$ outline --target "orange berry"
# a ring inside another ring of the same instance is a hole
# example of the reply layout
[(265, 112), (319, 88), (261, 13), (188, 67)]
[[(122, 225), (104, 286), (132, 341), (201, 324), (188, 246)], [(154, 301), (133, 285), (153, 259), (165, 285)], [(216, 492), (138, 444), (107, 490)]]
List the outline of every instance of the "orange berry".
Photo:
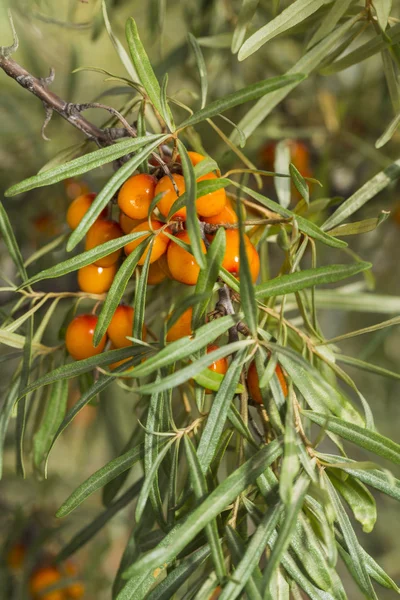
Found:
[[(208, 193), (196, 199), (196, 209), (198, 214), (202, 217), (211, 217), (220, 213), (224, 208), (226, 204), (226, 194), (224, 188), (221, 188), (213, 192)], [(217, 179), (217, 176), (213, 173), (209, 173), (196, 180), (201, 181), (213, 179)]]
[(12, 570), (17, 570), (21, 568), (24, 561), (26, 552), (26, 548), (24, 544), (19, 542), (13, 545), (7, 555), (7, 560), (6, 558), (7, 566)]
[(168, 266), (168, 264), (167, 253), (164, 253), (158, 260), (157, 262), (160, 267), (165, 274), (169, 279), (173, 279), (171, 272)]
[(97, 347), (93, 346), (93, 338), (95, 329), (98, 321), (98, 316), (91, 314), (83, 314), (75, 317), (68, 325), (65, 338), (66, 347), (70, 355), (76, 360), (81, 360), (100, 354), (104, 349), (106, 342), (106, 335), (104, 335)]
[[(162, 233), (157, 234), (154, 241), (151, 253), (150, 263), (155, 262), (160, 256), (166, 252), (169, 242), (169, 238)], [(143, 231), (143, 236), (131, 242), (124, 247), (126, 255), (128, 255), (147, 237), (151, 234), (151, 230), (147, 220), (132, 229), (131, 233)], [(160, 221), (152, 220), (151, 223), (151, 229), (156, 230), (162, 229), (163, 225)], [(138, 261), (138, 265), (143, 265), (149, 250), (148, 246)]]
[[(117, 348), (121, 348), (133, 345), (133, 342), (127, 339), (127, 336), (131, 337), (133, 332), (134, 309), (130, 306), (124, 305), (120, 305), (116, 309), (108, 327), (107, 332), (108, 336), (113, 344)], [(146, 328), (143, 324), (142, 338), (146, 337)]]
[(121, 210), (120, 212), (119, 219), (119, 223), (122, 230), (124, 234), (129, 234), (132, 230), (135, 227), (141, 223), (141, 221), (132, 219), (126, 215)]
[(132, 219), (144, 219), (148, 217), (148, 213), (151, 202), (154, 198), (157, 181), (152, 175), (146, 174), (139, 174), (131, 177), (124, 183), (119, 192), (118, 197), (118, 204), (120, 208), (126, 215)]
[[(97, 220), (90, 228), (87, 233), (85, 247), (86, 251), (92, 249), (108, 241), (122, 237), (123, 232), (118, 223), (112, 220)], [(117, 261), (121, 253), (122, 249), (119, 249), (96, 261), (94, 264), (101, 267), (109, 267)]]
[[(96, 196), (96, 193), (87, 193), (89, 194), (84, 194), (74, 199), (69, 206), (66, 217), (67, 222), (69, 226), (72, 230), (76, 229), (84, 216), (90, 207), (92, 203)], [(104, 209), (100, 216), (107, 216), (107, 209)]]
[(89, 188), (87, 184), (73, 178), (69, 178), (64, 181), (64, 186), (68, 197), (72, 200), (81, 195), (86, 194), (90, 192)]
[(160, 283), (167, 278), (167, 275), (163, 269), (160, 265), (160, 259), (153, 263), (149, 267), (148, 276), (148, 280), (147, 280), (149, 285), (156, 285)]
[[(222, 265), (228, 271), (238, 277), (240, 264), (239, 255), (240, 236), (239, 232), (236, 228), (235, 230), (226, 230), (226, 250)], [(244, 234), (246, 253), (248, 260), (253, 282), (257, 279), (259, 271), (259, 263), (258, 254), (253, 245), (246, 234)], [(257, 256), (253, 253), (256, 252)]]
[[(228, 361), (226, 357), (224, 357), (213, 362), (208, 368), (212, 371), (220, 374), (225, 375), (228, 369)], [(207, 348), (207, 353), (211, 353), (220, 347), (211, 343)], [(205, 393), (212, 393), (212, 390), (206, 390)]]
[[(77, 600), (83, 597), (85, 592), (85, 588), (82, 582), (78, 582), (74, 583), (65, 588), (66, 593), (68, 598), (72, 600)], [(71, 577), (76, 577), (78, 573), (78, 570), (76, 566), (72, 561), (67, 561), (64, 567), (66, 574)]]
[(43, 593), (45, 589), (59, 582), (61, 578), (60, 572), (54, 567), (48, 567), (50, 566), (37, 569), (32, 575), (30, 581), (30, 592), (35, 600), (64, 600), (65, 596), (62, 589), (47, 593)]
[(168, 329), (166, 337), (166, 342), (172, 342), (186, 336), (190, 336), (192, 333), (192, 328), (191, 324), (192, 318), (192, 307), (186, 310), (172, 326)]
[[(257, 371), (256, 364), (255, 360), (253, 360), (248, 370), (247, 377), (247, 382), (248, 388), (250, 395), (255, 402), (259, 404), (263, 404), (261, 391), (259, 385), (259, 379)], [(282, 369), (278, 363), (275, 370), (277, 376), (283, 393), (286, 398), (288, 391), (287, 385)]]
[[(158, 182), (155, 190), (155, 194), (164, 193), (164, 195), (158, 203), (157, 206), (163, 216), (167, 217), (172, 206), (178, 197), (171, 180), (168, 176), (163, 176)], [(178, 189), (180, 197), (185, 191), (185, 185), (184, 176), (175, 173), (172, 177)], [(186, 219), (186, 208), (184, 207), (174, 213), (173, 218), (184, 220)]]
[(78, 284), (80, 289), (84, 292), (94, 294), (102, 294), (109, 290), (113, 282), (117, 269), (117, 264), (115, 263), (109, 267), (101, 267), (94, 264), (88, 265), (78, 270)]
[[(195, 166), (200, 162), (206, 158), (205, 156), (201, 154), (194, 151), (188, 151), (188, 154), (191, 162), (193, 166)], [(180, 161), (180, 156), (179, 159)]]
[(226, 204), (221, 212), (215, 215), (208, 217), (203, 217), (201, 220), (207, 223), (212, 224), (218, 225), (225, 224), (234, 224), (238, 222), (238, 217), (230, 202), (227, 198)]
[(219, 586), (217, 586), (214, 591), (212, 595), (209, 599), (210, 600), (217, 600), (222, 592), (222, 588)]
[[(171, 242), (168, 248), (167, 254), (168, 266), (174, 279), (188, 285), (195, 285), (197, 281), (200, 270), (199, 266), (193, 255), (184, 249), (175, 242)], [(190, 245), (190, 239), (186, 230), (178, 233), (175, 237)], [(203, 253), (206, 254), (206, 249), (202, 240), (201, 245)]]

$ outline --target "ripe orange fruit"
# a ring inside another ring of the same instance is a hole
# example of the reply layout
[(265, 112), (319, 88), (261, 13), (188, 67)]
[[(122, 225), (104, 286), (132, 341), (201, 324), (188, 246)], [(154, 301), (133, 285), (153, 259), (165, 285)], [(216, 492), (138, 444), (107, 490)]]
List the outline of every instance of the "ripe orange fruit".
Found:
[[(263, 404), (261, 391), (259, 385), (259, 379), (257, 371), (256, 364), (255, 360), (253, 360), (248, 370), (247, 377), (247, 382), (248, 388), (250, 395), (255, 402), (259, 404)], [(278, 363), (275, 370), (277, 376), (283, 393), (286, 398), (288, 391), (287, 385), (282, 369)]]
[(186, 336), (190, 336), (192, 333), (192, 328), (191, 324), (192, 318), (192, 307), (186, 310), (172, 326), (168, 329), (166, 337), (166, 342), (172, 342)]
[[(119, 238), (123, 235), (123, 231), (117, 222), (112, 220), (102, 220), (100, 219), (95, 222), (87, 232), (85, 247), (86, 251), (92, 249), (108, 241)], [(119, 249), (96, 261), (94, 264), (101, 267), (109, 267), (117, 261), (121, 253), (122, 249)]]
[[(169, 241), (168, 237), (161, 233), (157, 234), (154, 241), (151, 253), (150, 263), (155, 262), (160, 256), (166, 252)], [(146, 221), (134, 227), (131, 233), (144, 231), (142, 236), (132, 242), (131, 242), (124, 247), (126, 255), (128, 255), (147, 237), (152, 234), (147, 219)], [(160, 230), (163, 226), (162, 222), (155, 220), (151, 220), (151, 226), (153, 230)], [(138, 265), (143, 265), (149, 250), (148, 246), (138, 261)]]
[[(211, 217), (220, 213), (224, 208), (226, 204), (226, 194), (224, 188), (221, 188), (213, 192), (208, 193), (196, 199), (196, 209), (198, 214), (202, 217)], [(197, 180), (198, 182), (213, 179), (217, 179), (217, 176), (213, 173), (208, 173)]]
[(209, 599), (210, 600), (217, 600), (219, 597), (222, 591), (222, 590), (221, 586), (217, 586), (214, 591), (212, 595)]
[(119, 224), (124, 234), (129, 234), (132, 230), (135, 227), (141, 223), (141, 221), (132, 219), (126, 215), (121, 211), (120, 210), (119, 220)]
[(124, 183), (119, 192), (118, 197), (118, 204), (120, 208), (126, 215), (132, 219), (143, 219), (147, 218), (150, 205), (154, 197), (157, 182), (156, 178), (148, 174), (138, 174), (131, 177)]
[[(231, 273), (238, 277), (239, 274), (239, 267), (240, 263), (239, 254), (240, 237), (238, 229), (232, 230), (226, 230), (226, 249), (224, 258), (222, 264), (223, 267)], [(245, 241), (246, 253), (248, 260), (253, 282), (257, 279), (259, 272), (259, 258), (256, 250), (246, 234), (244, 236)]]
[(12, 546), (7, 555), (6, 561), (8, 567), (12, 570), (17, 570), (21, 568), (25, 558), (26, 551), (26, 547), (22, 542), (17, 542)]
[[(171, 180), (168, 176), (163, 176), (158, 182), (155, 190), (155, 194), (164, 193), (164, 195), (158, 203), (157, 206), (163, 216), (167, 217), (172, 206), (178, 197)], [(185, 185), (184, 176), (175, 173), (172, 177), (178, 189), (180, 197), (185, 191)], [(186, 220), (186, 209), (184, 206), (174, 214), (172, 218), (175, 219)]]
[[(213, 362), (208, 368), (212, 371), (220, 374), (225, 375), (228, 369), (228, 361), (226, 357), (224, 357)], [(210, 344), (207, 348), (207, 354), (216, 350), (220, 347), (214, 344)], [(212, 390), (206, 390), (205, 393), (212, 393)]]
[[(174, 279), (188, 285), (195, 285), (197, 281), (200, 270), (199, 266), (193, 255), (184, 249), (175, 242), (171, 242), (168, 248), (167, 254), (168, 266)], [(190, 239), (186, 230), (178, 233), (175, 237), (190, 245)], [(201, 240), (201, 245), (203, 253), (206, 254), (206, 249), (204, 244)]]
[(68, 197), (72, 200), (81, 195), (86, 194), (90, 192), (88, 185), (86, 183), (73, 178), (69, 178), (64, 181), (64, 186)]
[(167, 253), (165, 253), (158, 259), (157, 263), (165, 274), (167, 278), (172, 279), (173, 279), (172, 275), (168, 266), (168, 264)]
[[(108, 337), (116, 348), (121, 348), (133, 345), (133, 342), (128, 340), (127, 336), (132, 337), (133, 328), (134, 310), (131, 306), (125, 305), (119, 305), (115, 311), (107, 330)], [(143, 325), (142, 337), (145, 338), (146, 334), (146, 327)]]
[(48, 567), (42, 567), (36, 570), (32, 575), (30, 581), (30, 592), (35, 600), (64, 600), (65, 598), (63, 590), (62, 589), (47, 593), (43, 593), (45, 589), (59, 582), (61, 578), (60, 572), (54, 567), (46, 566)]
[[(84, 216), (90, 207), (92, 203), (96, 196), (96, 193), (87, 193), (89, 194), (84, 194), (74, 199), (69, 206), (66, 217), (67, 222), (69, 226), (72, 230), (76, 229)], [(107, 209), (104, 209), (99, 217), (103, 217), (107, 216)]]
[(106, 336), (105, 334), (96, 348), (93, 344), (93, 337), (96, 326), (97, 325), (98, 317), (92, 314), (83, 314), (75, 317), (69, 324), (66, 331), (65, 341), (67, 350), (72, 357), (76, 360), (81, 360), (100, 354), (104, 349), (106, 342)]
[(225, 224), (234, 224), (238, 222), (238, 217), (229, 199), (226, 197), (226, 203), (222, 211), (215, 215), (207, 217), (203, 217), (201, 220), (207, 223), (218, 225)]
[[(68, 598), (72, 600), (77, 600), (83, 597), (85, 592), (85, 588), (82, 582), (78, 582), (74, 583), (65, 588), (66, 593)], [(64, 566), (66, 574), (70, 577), (76, 577), (78, 573), (78, 570), (75, 564), (71, 561), (67, 561)]]
[(156, 262), (152, 263), (149, 267), (148, 276), (148, 280), (147, 280), (149, 285), (156, 285), (160, 283), (167, 278), (167, 275), (163, 269), (160, 265), (161, 256)]
[[(193, 151), (188, 151), (188, 154), (191, 162), (193, 166), (195, 166), (200, 162), (206, 158), (205, 156), (197, 152)], [(178, 156), (178, 160), (180, 163), (180, 156)]]
[(101, 267), (94, 264), (88, 265), (78, 270), (78, 284), (80, 289), (84, 292), (94, 294), (102, 294), (109, 290), (111, 286), (117, 271), (117, 263), (115, 263), (109, 267)]

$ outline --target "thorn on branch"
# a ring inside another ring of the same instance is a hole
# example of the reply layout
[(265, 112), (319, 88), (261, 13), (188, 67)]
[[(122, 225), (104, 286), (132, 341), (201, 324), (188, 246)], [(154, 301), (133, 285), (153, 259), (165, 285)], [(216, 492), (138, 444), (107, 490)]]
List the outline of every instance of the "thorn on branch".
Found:
[(43, 103), (45, 110), (45, 119), (42, 126), (41, 131), (42, 138), (46, 141), (50, 141), (50, 138), (46, 137), (45, 130), (52, 117), (54, 111), (53, 110), (50, 106), (44, 103)]
[(47, 86), (51, 85), (54, 81), (55, 77), (55, 70), (52, 66), (50, 69), (49, 75), (48, 76), (43, 78), (39, 78), (39, 81), (43, 84), (41, 85)]
[(0, 56), (2, 56), (6, 58), (10, 57), (18, 48), (19, 46), (19, 42), (12, 16), (11, 10), (8, 10), (8, 13), (9, 21), (13, 36), (13, 44), (9, 46), (0, 46)]

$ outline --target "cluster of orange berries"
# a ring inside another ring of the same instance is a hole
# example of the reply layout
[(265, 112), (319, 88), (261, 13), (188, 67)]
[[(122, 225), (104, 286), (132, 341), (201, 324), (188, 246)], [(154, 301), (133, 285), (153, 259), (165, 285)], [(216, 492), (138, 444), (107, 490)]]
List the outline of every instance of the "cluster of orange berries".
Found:
[[(30, 577), (29, 586), (30, 593), (32, 600), (78, 600), (84, 597), (85, 591), (84, 585), (79, 581), (67, 584), (65, 586), (61, 585), (63, 580), (69, 578), (78, 576), (78, 567), (71, 561), (67, 561), (62, 565), (56, 566), (50, 561), (46, 561), (41, 565), (36, 567), (33, 571)], [(17, 542), (10, 550), (7, 556), (7, 565), (10, 570), (14, 572), (20, 571), (23, 567), (27, 549), (25, 543)], [(59, 586), (58, 589), (46, 592), (46, 589), (55, 586)]]

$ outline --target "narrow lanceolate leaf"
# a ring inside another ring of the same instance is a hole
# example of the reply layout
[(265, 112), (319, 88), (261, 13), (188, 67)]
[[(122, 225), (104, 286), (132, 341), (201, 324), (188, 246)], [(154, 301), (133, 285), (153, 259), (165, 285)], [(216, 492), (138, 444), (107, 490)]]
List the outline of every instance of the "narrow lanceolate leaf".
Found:
[(383, 32), (386, 28), (388, 21), (392, 8), (392, 0), (374, 0), (374, 6), (377, 16), (378, 22)]
[(388, 167), (376, 175), (360, 188), (337, 209), (325, 222), (322, 226), (323, 231), (332, 229), (347, 219), (392, 182), (397, 180), (400, 176), (400, 159), (393, 163)]
[(254, 339), (257, 339), (258, 314), (254, 286), (250, 269), (247, 247), (245, 242), (243, 220), (242, 211), (238, 210), (239, 222), (239, 259), (240, 291), (242, 307), (245, 317), (246, 322)]
[[(26, 396), (23, 396), (17, 407), (17, 412), (15, 432), (16, 440), (16, 471), (20, 476), (25, 477), (24, 458), (23, 446), (26, 422)], [(34, 319), (31, 317), (28, 322), (23, 353), (21, 375), (20, 380), (19, 395), (22, 394), (23, 389), (27, 387), (30, 379), (32, 358), (32, 343)]]
[(135, 152), (144, 146), (163, 137), (161, 134), (150, 134), (152, 135), (121, 141), (106, 148), (102, 148), (47, 170), (25, 180), (15, 185), (8, 189), (5, 195), (9, 197), (40, 187), (54, 184), (70, 177), (75, 177), (118, 159), (132, 152)]
[(72, 233), (67, 245), (67, 250), (70, 251), (79, 243), (86, 234), (88, 230), (114, 195), (123, 184), (158, 145), (164, 142), (168, 136), (158, 136), (155, 141), (148, 143), (119, 169), (110, 179), (105, 185), (95, 199), (77, 227)]
[(270, 21), (248, 38), (239, 51), (238, 58), (241, 61), (249, 57), (268, 41), (276, 36), (281, 34), (305, 20), (327, 2), (327, 0), (297, 0), (291, 4), (276, 17)]
[(205, 120), (213, 117), (234, 107), (250, 101), (256, 100), (274, 91), (289, 85), (296, 84), (303, 80), (305, 77), (302, 73), (291, 75), (287, 75), (271, 78), (248, 86), (236, 92), (229, 94), (222, 98), (211, 103), (182, 122), (179, 127), (180, 129), (195, 125)]
[(126, 35), (132, 60), (141, 82), (144, 87), (151, 102), (158, 112), (165, 118), (165, 117), (161, 103), (161, 93), (160, 86), (152, 68), (151, 64), (139, 36), (137, 26), (135, 21), (133, 18), (129, 18), (126, 24)]
[(386, 377), (393, 379), (398, 380), (400, 379), (400, 373), (389, 370), (374, 364), (351, 357), (339, 354), (335, 354), (335, 358), (337, 362), (342, 362), (349, 365), (365, 371)]
[(397, 130), (400, 124), (400, 114), (397, 114), (390, 122), (383, 133), (378, 139), (375, 144), (375, 147), (378, 149), (384, 146), (393, 136)]
[(76, 508), (92, 494), (120, 475), (122, 473), (129, 469), (137, 462), (143, 459), (144, 453), (144, 449), (143, 444), (140, 444), (110, 462), (94, 473), (73, 492), (61, 506), (56, 513), (56, 517), (61, 518), (66, 516)]
[[(150, 396), (148, 407), (147, 417), (145, 425), (146, 428), (144, 442), (144, 469), (146, 477), (150, 473), (156, 460), (161, 447), (162, 438), (156, 434), (164, 430), (163, 424), (165, 420), (164, 415), (164, 410), (166, 398), (163, 394), (155, 393)], [(163, 503), (160, 492), (158, 474), (153, 479), (149, 492), (149, 497), (152, 507), (154, 516), (162, 529), (166, 526), (163, 510)], [(175, 453), (179, 453), (179, 439), (177, 441), (173, 451)], [(140, 525), (142, 527), (145, 525), (146, 513), (145, 513)], [(157, 376), (157, 380), (161, 379), (162, 375), (160, 372)]]
[(378, 600), (372, 586), (361, 552), (361, 548), (349, 518), (345, 510), (335, 489), (327, 476), (325, 474), (324, 479), (326, 483), (326, 487), (332, 504), (342, 533), (346, 542), (348, 550), (352, 559), (352, 565), (357, 574), (359, 583), (364, 593), (368, 599)]
[(169, 74), (165, 73), (162, 82), (160, 100), (161, 98), (162, 114), (164, 115), (166, 124), (169, 131), (174, 132), (176, 128), (172, 114), (168, 104), (167, 94), (168, 80), (168, 75)]
[(189, 32), (188, 35), (188, 40), (194, 54), (200, 78), (201, 100), (201, 109), (203, 109), (206, 103), (208, 88), (208, 82), (206, 65), (204, 59), (203, 54), (196, 38)]
[(195, 172), (184, 144), (178, 138), (178, 145), (183, 171), (185, 181), (186, 209), (187, 217), (186, 224), (191, 244), (193, 255), (201, 269), (205, 269), (206, 262), (202, 247), (201, 233), (199, 221), (196, 210), (197, 186)]
[(331, 9), (330, 9), (322, 20), (320, 25), (317, 30), (312, 37), (307, 46), (307, 50), (312, 47), (331, 33), (339, 21), (345, 14), (353, 0), (336, 0), (332, 5)]
[(374, 230), (380, 225), (385, 222), (390, 215), (390, 211), (382, 211), (378, 217), (367, 219), (361, 221), (343, 224), (336, 227), (332, 230), (330, 232), (331, 235), (342, 237), (343, 236), (353, 235), (357, 235), (369, 232)]
[[(114, 314), (116, 309), (119, 304), (129, 280), (131, 277), (143, 253), (150, 242), (150, 236), (141, 242), (127, 258), (119, 269), (108, 292), (106, 300), (103, 305), (97, 323), (93, 339), (94, 346), (98, 345), (106, 331)], [(139, 337), (141, 337), (141, 331)]]
[(147, 254), (135, 291), (134, 319), (133, 320), (133, 338), (141, 340), (143, 336), (143, 327), (145, 315), (148, 273), (150, 265), (150, 261), (155, 238), (153, 237), (149, 242)]
[[(400, 589), (397, 585), (372, 557), (362, 548), (361, 549), (362, 556), (365, 563), (366, 569), (370, 577), (383, 587), (393, 590), (398, 594), (400, 594)], [(339, 552), (342, 558), (350, 571), (352, 564), (352, 560), (350, 556), (342, 546), (338, 543)]]
[[(200, 504), (207, 493), (207, 485), (204, 473), (201, 467), (198, 456), (192, 442), (186, 434), (184, 437), (185, 450), (188, 463), (190, 479), (196, 498)], [(211, 557), (213, 561), (215, 570), (221, 583), (226, 577), (226, 571), (223, 552), (219, 537), (217, 523), (215, 519), (206, 525), (205, 530), (208, 541), (211, 551)]]
[(263, 195), (245, 186), (238, 184), (237, 182), (231, 181), (231, 183), (237, 187), (241, 187), (243, 192), (256, 200), (271, 210), (286, 218), (296, 219), (299, 230), (313, 238), (324, 243), (329, 246), (333, 247), (342, 248), (347, 246), (346, 242), (345, 242), (327, 234), (319, 227), (307, 219), (296, 214)]
[(139, 578), (150, 573), (156, 568), (173, 560), (208, 523), (219, 515), (249, 485), (274, 462), (281, 452), (279, 441), (273, 441), (259, 451), (223, 481), (186, 519), (183, 525), (177, 526), (169, 532), (156, 548), (146, 554), (129, 569), (124, 576), (128, 578), (132, 577)]
[(298, 479), (293, 489), (292, 497), (290, 505), (286, 505), (285, 513), (279, 531), (277, 539), (273, 546), (271, 554), (269, 557), (263, 576), (264, 600), (270, 600), (269, 584), (272, 576), (281, 561), (282, 557), (290, 543), (297, 521), (297, 517), (303, 506), (304, 498), (310, 483), (309, 479), (304, 473)]
[(246, 31), (254, 15), (258, 5), (259, 0), (242, 0), (242, 5), (238, 17), (237, 24), (234, 31), (232, 40), (231, 49), (232, 53), (236, 54), (239, 50), (243, 43), (246, 33)]
[(289, 166), (289, 171), (293, 182), (300, 195), (304, 199), (307, 204), (309, 204), (309, 190), (307, 182), (305, 180), (294, 164), (291, 163)]
[(112, 30), (110, 22), (108, 16), (107, 11), (106, 0), (102, 0), (102, 7), (103, 17), (106, 29), (112, 43), (119, 57), (127, 72), (134, 82), (136, 82), (140, 79), (125, 49), (119, 40), (115, 35)]
[(7, 249), (13, 261), (17, 268), (23, 282), (27, 279), (27, 275), (23, 260), (10, 222), (7, 214), (2, 203), (0, 201), (0, 229), (1, 235), (7, 247)]
[(342, 420), (338, 418), (310, 411), (302, 411), (305, 416), (322, 427), (359, 446), (396, 464), (400, 464), (400, 445), (380, 434)]
[(49, 396), (42, 421), (34, 436), (33, 443), (33, 452), (34, 462), (37, 468), (41, 467), (42, 463), (47, 455), (53, 439), (65, 415), (67, 406), (68, 392), (68, 380), (59, 380), (54, 383)]
[(197, 329), (204, 318), (213, 291), (214, 285), (217, 280), (222, 262), (225, 254), (226, 240), (225, 228), (219, 228), (211, 244), (208, 249), (206, 256), (206, 265), (204, 269), (200, 271), (195, 290), (195, 294), (204, 295), (205, 299), (197, 303), (193, 306), (192, 321), (193, 329)]
[(270, 508), (264, 516), (257, 528), (251, 537), (245, 552), (241, 560), (236, 567), (233, 576), (224, 587), (219, 600), (234, 600), (239, 597), (254, 568), (258, 566), (261, 557), (271, 536), (277, 525), (283, 509), (282, 505), (279, 503)]
[(360, 522), (365, 532), (368, 533), (372, 531), (377, 518), (377, 512), (375, 500), (366, 487), (360, 482), (351, 476), (347, 477), (345, 481), (337, 477), (330, 475), (331, 482), (348, 504), (352, 511), (356, 520)]
[(222, 434), (231, 404), (234, 397), (248, 349), (247, 347), (239, 351), (231, 363), (226, 374), (214, 399), (208, 416), (207, 421), (202, 433), (197, 451), (197, 453), (203, 473), (206, 473), (215, 453), (220, 438)]
[(284, 456), (283, 456), (279, 486), (280, 497), (285, 504), (290, 504), (292, 498), (293, 484), (294, 480), (298, 473), (300, 465), (297, 448), (297, 437), (295, 428), (294, 411), (294, 396), (293, 391), (290, 391), (287, 400), (287, 410), (285, 422), (284, 445)]
[[(289, 167), (291, 155), (290, 146), (288, 140), (282, 140), (276, 144), (274, 162), (274, 171), (279, 174), (289, 174)], [(284, 208), (288, 208), (291, 201), (291, 184), (290, 177), (274, 176), (274, 184), (279, 203)]]
[(346, 279), (371, 268), (373, 264), (365, 262), (357, 262), (352, 264), (345, 264), (331, 265), (324, 267), (318, 267), (280, 276), (265, 283), (256, 286), (256, 298), (264, 298), (293, 293), (317, 285), (332, 283)]
[[(245, 545), (243, 537), (234, 529), (228, 524), (225, 529), (225, 534), (226, 540), (233, 564), (235, 566), (239, 563), (245, 551)], [(259, 567), (255, 567), (246, 582), (244, 589), (246, 598), (250, 600), (263, 600), (259, 590), (261, 586), (262, 576)]]
[(133, 241), (143, 237), (143, 232), (135, 232), (109, 241), (94, 248), (64, 261), (48, 269), (41, 271), (27, 280), (24, 284), (20, 286), (22, 288), (46, 279), (53, 279), (75, 271), (94, 262)]
[(0, 415), (0, 479), (2, 478), (3, 468), (3, 458), (4, 446), (8, 427), (14, 406), (15, 402), (17, 399), (20, 386), (20, 379), (18, 376), (10, 385), (7, 395), (5, 395), (1, 408)]

